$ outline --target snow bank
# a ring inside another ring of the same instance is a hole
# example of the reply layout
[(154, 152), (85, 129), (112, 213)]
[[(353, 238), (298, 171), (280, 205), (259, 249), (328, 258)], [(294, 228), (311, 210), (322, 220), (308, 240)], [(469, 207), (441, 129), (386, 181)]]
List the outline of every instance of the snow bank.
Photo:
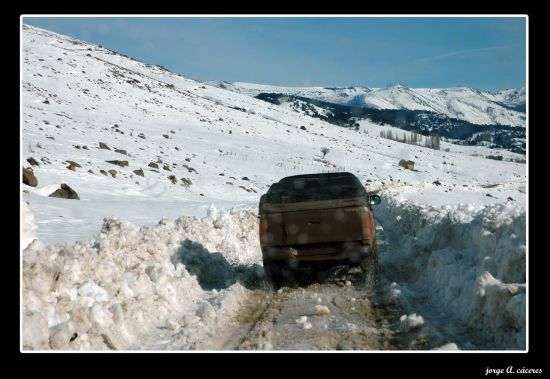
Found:
[(25, 201), (21, 201), (21, 227), (22, 229), (21, 248), (24, 249), (36, 238), (35, 231), (36, 233), (36, 226), (34, 221), (34, 217), (29, 207)]
[[(380, 238), (383, 242), (380, 247), (380, 259), (383, 270), (391, 284), (385, 294), (388, 299), (402, 304), (415, 303), (436, 305), (432, 312), (445, 312), (453, 315), (466, 325), (476, 345), (486, 347), (512, 349), (525, 349), (526, 305), (526, 216), (524, 211), (511, 204), (484, 206), (463, 205), (434, 208), (412, 204), (390, 196), (377, 208), (376, 219), (381, 227)], [(430, 314), (424, 314), (427, 323)]]
[[(239, 282), (250, 283), (261, 279), (261, 267), (253, 264), (261, 260), (260, 250), (254, 251), (257, 218), (255, 210), (240, 209), (227, 212), (214, 212), (205, 218), (183, 217), (175, 221), (163, 218), (155, 228), (139, 227), (114, 219), (106, 219), (94, 244), (84, 240), (73, 245), (44, 245), (36, 240), (23, 251), (23, 349), (56, 349), (67, 350), (122, 349), (139, 346), (144, 337), (157, 327), (173, 330), (199, 325), (206, 334), (205, 324), (218, 329), (225, 317), (236, 311), (247, 296), (247, 290)], [(228, 269), (220, 283), (220, 269)], [(176, 348), (187, 348), (180, 344)]]

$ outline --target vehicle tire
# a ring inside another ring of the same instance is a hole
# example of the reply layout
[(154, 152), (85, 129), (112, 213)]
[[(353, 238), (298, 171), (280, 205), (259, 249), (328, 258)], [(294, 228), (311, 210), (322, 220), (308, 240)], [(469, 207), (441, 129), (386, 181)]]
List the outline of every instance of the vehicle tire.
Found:
[(274, 261), (263, 261), (265, 275), (268, 281), (273, 285), (275, 289), (279, 289), (282, 284), (282, 278), (283, 280), (281, 269), (281, 263)]
[(360, 265), (362, 273), (362, 281), (369, 290), (375, 291), (378, 286), (378, 254), (376, 244), (374, 244), (374, 247), (368, 257), (363, 258)]

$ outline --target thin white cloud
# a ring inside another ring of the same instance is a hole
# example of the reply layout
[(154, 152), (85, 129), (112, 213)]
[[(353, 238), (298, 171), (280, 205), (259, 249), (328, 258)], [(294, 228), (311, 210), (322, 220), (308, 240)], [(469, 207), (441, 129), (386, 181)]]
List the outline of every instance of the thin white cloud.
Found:
[(428, 63), (432, 61), (439, 60), (451, 57), (464, 57), (478, 54), (482, 53), (486, 53), (498, 50), (507, 49), (516, 45), (504, 45), (502, 46), (497, 46), (481, 48), (469, 49), (455, 51), (438, 55), (417, 59), (410, 63)]

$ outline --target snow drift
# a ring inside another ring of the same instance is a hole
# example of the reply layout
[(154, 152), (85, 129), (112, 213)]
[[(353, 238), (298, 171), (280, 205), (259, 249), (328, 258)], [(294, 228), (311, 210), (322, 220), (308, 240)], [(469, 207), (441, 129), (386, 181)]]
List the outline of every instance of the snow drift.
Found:
[(177, 329), (198, 328), (178, 348), (193, 348), (200, 335), (222, 325), (227, 316), (238, 309), (248, 290), (243, 285), (253, 285), (262, 274), (261, 267), (254, 263), (261, 261), (261, 256), (254, 256), (256, 240), (256, 213), (246, 209), (242, 209), (221, 213), (212, 208), (206, 218), (182, 217), (175, 221), (163, 218), (155, 228), (139, 227), (114, 219), (106, 219), (95, 243), (84, 241), (71, 245), (44, 245), (36, 239), (23, 252), (23, 349), (48, 349), (75, 350), (144, 348), (140, 339), (156, 328)]
[(460, 323), (465, 324), (467, 336), (456, 335), (463, 348), (477, 349), (484, 348), (526, 349), (526, 219), (525, 212), (510, 204), (485, 206), (464, 205), (435, 208), (401, 201), (396, 197), (386, 197), (384, 202), (377, 210), (375, 217), (383, 229), (380, 233), (383, 243), (380, 247), (381, 266), (390, 283), (386, 296), (409, 307), (423, 310), (427, 324), (441, 318), (442, 313)]

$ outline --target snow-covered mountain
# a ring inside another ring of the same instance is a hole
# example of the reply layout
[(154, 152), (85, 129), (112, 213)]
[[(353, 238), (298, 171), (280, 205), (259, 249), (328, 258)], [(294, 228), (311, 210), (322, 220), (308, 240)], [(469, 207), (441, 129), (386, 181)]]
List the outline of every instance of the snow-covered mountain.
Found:
[[(260, 197), (272, 183), (288, 175), (349, 170), (370, 190), (379, 193), (383, 202), (375, 211), (382, 272), (387, 274), (382, 297), (403, 312), (403, 323), (425, 317), (426, 328), (418, 333), (418, 349), (452, 345), (464, 349), (525, 349), (526, 167), (523, 155), (479, 146), (458, 146), (441, 141), (441, 150), (397, 142), (379, 136), (390, 131), (400, 138), (409, 132), (383, 124), (359, 119), (357, 129), (339, 127), (314, 117), (243, 94), (202, 83), (83, 41), (24, 25), (22, 49), (21, 167), (31, 168), (38, 183), (22, 184), (22, 349), (78, 350), (113, 349), (220, 349), (227, 330), (240, 330), (230, 321), (244, 303), (261, 305), (254, 297), (261, 289), (262, 261), (258, 238), (257, 206)], [(59, 189), (65, 183), (78, 194), (79, 200), (48, 196)], [(343, 322), (334, 333), (363, 333)], [(448, 325), (467, 325), (469, 333), (448, 332)], [(437, 337), (430, 347), (422, 345), (425, 332)], [(398, 164), (402, 159), (414, 161), (414, 170), (405, 169)], [(311, 315), (312, 332), (322, 327)], [(266, 341), (258, 349), (274, 348)], [(305, 349), (314, 345), (286, 346)], [(349, 92), (350, 101), (360, 93)], [(330, 150), (323, 158), (322, 146)], [(324, 112), (313, 107), (307, 111)]]
[(253, 96), (263, 93), (277, 93), (293, 95), (345, 105), (349, 105), (377, 109), (401, 109), (430, 111), (450, 117), (481, 125), (504, 125), (525, 127), (525, 113), (517, 110), (525, 106), (525, 88), (503, 91), (493, 94), (466, 87), (459, 87), (439, 89), (425, 88), (408, 88), (399, 84), (381, 88), (351, 87), (328, 88), (322, 87), (282, 87), (239, 82), (232, 83), (213, 81), (212, 85)]
[(491, 95), (495, 101), (522, 112), (526, 112), (526, 91), (524, 87), (517, 89), (509, 89), (501, 91), (495, 94), (487, 94), (487, 97), (491, 98)]

